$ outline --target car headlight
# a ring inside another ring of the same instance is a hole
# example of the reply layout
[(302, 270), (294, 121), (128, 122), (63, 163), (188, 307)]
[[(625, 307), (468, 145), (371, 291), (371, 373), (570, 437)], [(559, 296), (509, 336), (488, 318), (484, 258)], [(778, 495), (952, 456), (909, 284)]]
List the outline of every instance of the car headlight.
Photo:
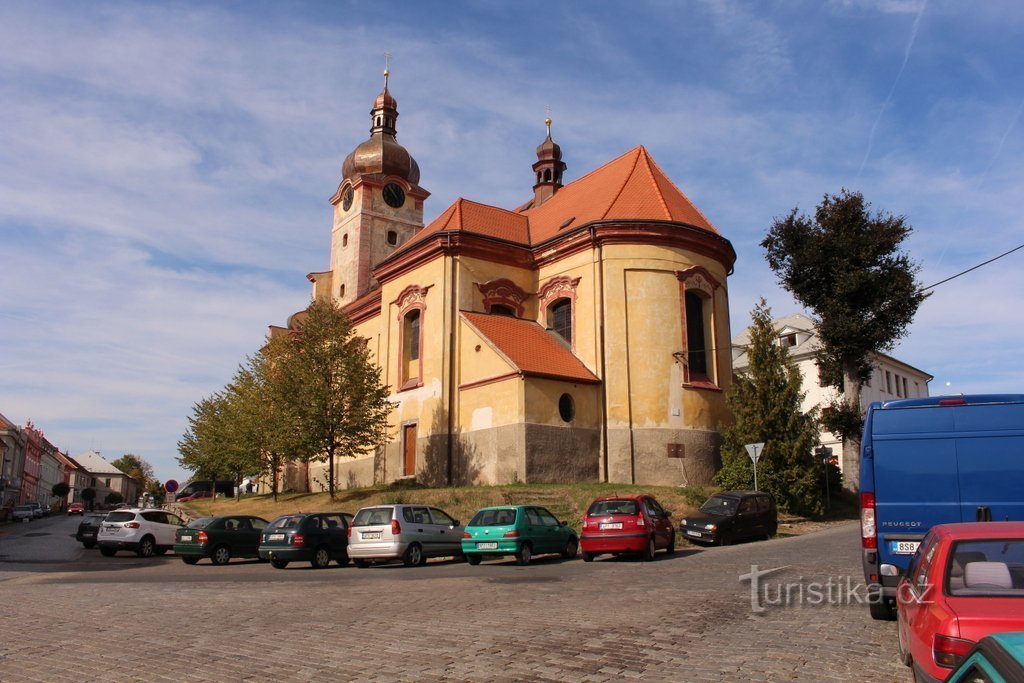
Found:
[(680, 526), (683, 527), (687, 526), (688, 523), (686, 518), (680, 520)]
[(717, 529), (717, 525), (712, 523), (711, 523), (704, 525), (704, 529), (710, 531), (714, 531)]

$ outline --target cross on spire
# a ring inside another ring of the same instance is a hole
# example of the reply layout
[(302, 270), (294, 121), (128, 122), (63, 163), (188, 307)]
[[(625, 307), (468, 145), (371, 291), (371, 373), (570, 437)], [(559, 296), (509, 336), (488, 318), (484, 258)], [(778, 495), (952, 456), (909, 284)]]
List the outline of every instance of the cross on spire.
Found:
[(385, 68), (384, 72), (385, 82), (384, 87), (387, 91), (388, 83), (388, 79), (390, 74), (389, 67), (389, 63), (392, 56), (391, 52), (384, 52), (385, 64)]

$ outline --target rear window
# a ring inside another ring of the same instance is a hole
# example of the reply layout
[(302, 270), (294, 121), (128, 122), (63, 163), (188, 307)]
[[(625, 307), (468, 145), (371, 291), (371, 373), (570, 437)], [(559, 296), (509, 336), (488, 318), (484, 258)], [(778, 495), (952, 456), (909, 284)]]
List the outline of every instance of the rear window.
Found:
[(110, 522), (126, 522), (134, 520), (137, 514), (133, 512), (121, 512), (115, 511), (108, 514), (105, 521)]
[(17, 506), (14, 508), (16, 511), (23, 512), (30, 512), (34, 509), (33, 508), (32, 506), (24, 505), (20, 505), (22, 506)]
[(963, 541), (955, 544), (946, 575), (950, 595), (982, 597), (1024, 596), (1024, 539)]
[(636, 516), (638, 513), (638, 507), (635, 500), (624, 499), (622, 500), (612, 500), (596, 501), (592, 503), (587, 513), (590, 516), (623, 515)]
[(384, 525), (391, 524), (393, 509), (389, 507), (384, 508), (367, 508), (359, 510), (355, 516), (352, 526)]
[(298, 527), (304, 518), (301, 516), (284, 516), (286, 517), (281, 517), (274, 520), (268, 525), (268, 528), (277, 529), (290, 529)]
[(87, 515), (82, 519), (82, 523), (95, 524), (105, 519), (106, 515), (102, 514), (95, 514), (91, 515)]
[(514, 524), (516, 520), (516, 509), (489, 509), (479, 511), (470, 521), (469, 526), (508, 526)]
[(700, 511), (707, 513), (726, 515), (730, 515), (735, 513), (738, 505), (738, 499), (730, 497), (718, 496), (712, 496), (712, 497), (701, 506)]
[(194, 520), (187, 525), (188, 528), (193, 529), (203, 529), (207, 527), (215, 519), (212, 517), (201, 517)]

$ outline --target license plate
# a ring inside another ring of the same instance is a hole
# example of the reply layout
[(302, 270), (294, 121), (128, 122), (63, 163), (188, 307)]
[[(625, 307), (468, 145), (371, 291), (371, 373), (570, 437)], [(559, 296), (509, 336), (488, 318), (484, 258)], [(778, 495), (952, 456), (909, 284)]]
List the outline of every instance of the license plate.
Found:
[(690, 530), (686, 530), (686, 535), (687, 535), (700, 538), (701, 536), (702, 538), (702, 533), (695, 531)]
[(381, 532), (377, 531), (378, 532), (362, 532), (361, 537), (364, 540), (375, 540), (381, 538)]
[(917, 549), (919, 545), (919, 541), (890, 541), (890, 551), (894, 554), (913, 554)]
[(184, 541), (189, 541), (189, 542), (193, 540), (193, 536), (189, 535), (184, 535), (180, 537), (180, 541), (186, 542)]
[(477, 548), (481, 550), (492, 550), (497, 549), (497, 542), (481, 542), (483, 543), (478, 543)]
[(603, 530), (608, 529), (622, 529), (624, 525), (620, 522), (616, 523), (600, 523), (599, 528)]
[(269, 534), (269, 541), (277, 541), (284, 540), (286, 534), (280, 533)]

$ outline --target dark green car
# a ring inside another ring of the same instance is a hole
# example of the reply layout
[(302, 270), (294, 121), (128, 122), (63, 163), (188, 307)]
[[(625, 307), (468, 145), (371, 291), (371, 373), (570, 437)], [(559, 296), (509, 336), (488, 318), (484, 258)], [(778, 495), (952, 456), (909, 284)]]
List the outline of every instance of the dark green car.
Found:
[(348, 530), (353, 518), (352, 514), (336, 512), (319, 513), (301, 513), (286, 515), (276, 518), (264, 529), (260, 542), (259, 558), (270, 561), (273, 567), (283, 569), (292, 561), (309, 561), (314, 568), (326, 568), (332, 559), (342, 567), (350, 563), (347, 552)]
[(186, 564), (195, 565), (201, 558), (209, 558), (214, 565), (225, 565), (233, 558), (257, 558), (261, 533), (269, 522), (259, 517), (240, 515), (230, 516), (202, 517), (191, 522), (185, 527), (177, 530), (174, 551)]
[(534, 555), (557, 553), (568, 560), (576, 556), (578, 548), (578, 537), (574, 529), (559, 521), (545, 507), (521, 505), (485, 508), (477, 512), (466, 527), (462, 539), (462, 549), (467, 561), (473, 565), (479, 564), (482, 558), (513, 555), (519, 565), (528, 565)]

